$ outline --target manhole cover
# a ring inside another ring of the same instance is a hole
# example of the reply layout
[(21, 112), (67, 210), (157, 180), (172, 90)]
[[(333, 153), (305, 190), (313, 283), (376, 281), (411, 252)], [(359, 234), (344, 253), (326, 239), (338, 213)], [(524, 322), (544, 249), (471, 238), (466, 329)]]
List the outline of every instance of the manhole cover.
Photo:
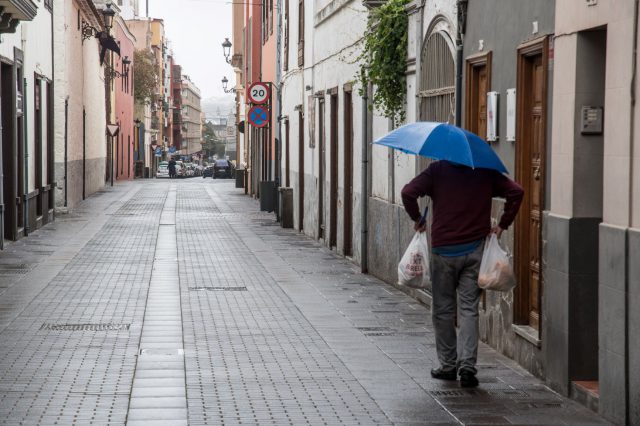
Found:
[(442, 390), (432, 391), (428, 392), (433, 396), (436, 397), (463, 397), (471, 395), (482, 395), (486, 393), (476, 390), (470, 389), (466, 390), (458, 389), (460, 390)]
[(94, 324), (58, 324), (44, 323), (40, 328), (40, 330), (58, 331), (110, 331), (129, 330), (131, 324), (116, 324), (112, 323)]
[(358, 330), (365, 332), (388, 332), (393, 331), (388, 327), (357, 327)]
[(208, 287), (204, 286), (206, 287), (190, 287), (189, 290), (192, 291), (247, 291), (247, 287)]
[(26, 274), (31, 270), (30, 265), (24, 264), (5, 264), (0, 266), (0, 275), (17, 274)]

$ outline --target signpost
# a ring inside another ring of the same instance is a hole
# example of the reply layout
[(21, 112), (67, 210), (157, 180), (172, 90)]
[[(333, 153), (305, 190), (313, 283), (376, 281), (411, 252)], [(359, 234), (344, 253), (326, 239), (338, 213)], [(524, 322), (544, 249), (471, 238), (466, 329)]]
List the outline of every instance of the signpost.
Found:
[(270, 83), (260, 82), (256, 82), (251, 85), (249, 89), (248, 96), (249, 101), (254, 104), (264, 104), (269, 102), (271, 95)]
[(248, 114), (249, 121), (254, 127), (262, 128), (268, 125), (269, 121), (269, 112), (268, 107), (259, 105), (257, 106), (253, 106), (250, 110)]

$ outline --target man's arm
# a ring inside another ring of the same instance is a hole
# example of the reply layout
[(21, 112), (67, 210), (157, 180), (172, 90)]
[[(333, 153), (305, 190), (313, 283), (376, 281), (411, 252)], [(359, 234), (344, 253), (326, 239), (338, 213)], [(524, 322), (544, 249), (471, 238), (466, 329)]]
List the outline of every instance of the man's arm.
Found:
[[(498, 225), (500, 230), (506, 230), (513, 222), (519, 210), (524, 194), (523, 188), (519, 184), (505, 176), (500, 174), (495, 180), (494, 187), (494, 196), (504, 197), (506, 200), (504, 211)], [(500, 231), (498, 235), (502, 232)]]
[(401, 192), (404, 207), (407, 213), (414, 222), (419, 222), (421, 218), (420, 210), (417, 201), (419, 197), (432, 194), (433, 181), (432, 180), (432, 165), (431, 165), (412, 180), (408, 184), (404, 186)]

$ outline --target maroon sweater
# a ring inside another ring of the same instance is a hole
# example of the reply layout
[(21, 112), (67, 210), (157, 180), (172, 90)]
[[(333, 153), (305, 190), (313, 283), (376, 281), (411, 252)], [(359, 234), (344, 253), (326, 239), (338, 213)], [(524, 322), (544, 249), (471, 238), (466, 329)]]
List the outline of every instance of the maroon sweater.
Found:
[(503, 229), (507, 229), (515, 218), (523, 197), (523, 187), (496, 171), (487, 169), (474, 169), (464, 166), (455, 165), (447, 161), (438, 161), (433, 163), (404, 187), (402, 191), (403, 204), (409, 216), (416, 222), (422, 216), (416, 199), (425, 195), (431, 197), (433, 203), (432, 246), (436, 247), (468, 243), (486, 237), (491, 229), (491, 210), (493, 197), (502, 197), (507, 199), (499, 225)]

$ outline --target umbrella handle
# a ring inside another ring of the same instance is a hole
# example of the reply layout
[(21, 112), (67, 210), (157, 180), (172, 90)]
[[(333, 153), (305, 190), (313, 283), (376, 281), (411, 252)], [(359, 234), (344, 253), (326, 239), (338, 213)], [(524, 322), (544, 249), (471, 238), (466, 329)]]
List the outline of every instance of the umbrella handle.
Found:
[(420, 220), (419, 225), (422, 225), (426, 223), (426, 220), (428, 212), (428, 206), (427, 206)]

